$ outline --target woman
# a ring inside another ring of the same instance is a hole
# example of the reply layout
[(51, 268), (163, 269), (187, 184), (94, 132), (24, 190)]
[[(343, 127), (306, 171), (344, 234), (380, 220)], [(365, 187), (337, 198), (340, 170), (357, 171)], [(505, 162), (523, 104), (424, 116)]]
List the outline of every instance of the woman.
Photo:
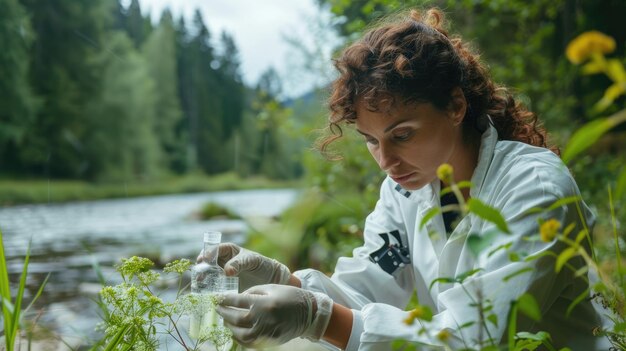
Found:
[[(334, 83), (330, 100), (330, 135), (321, 146), (323, 150), (342, 133), (341, 124), (354, 125), (386, 177), (380, 189), (380, 199), (365, 223), (363, 246), (355, 249), (351, 258), (340, 258), (332, 278), (312, 269), (292, 273), (279, 262), (228, 243), (220, 247), (220, 259), (229, 275), (239, 275), (244, 288), (252, 287), (241, 294), (227, 296), (218, 311), (243, 345), (256, 346), (269, 342), (282, 343), (299, 336), (348, 350), (388, 350), (392, 341), (401, 339), (434, 347), (469, 348), (506, 343), (510, 304), (526, 292), (537, 300), (542, 316), (540, 322), (519, 317), (517, 330), (549, 332), (556, 347), (568, 346), (574, 350), (596, 350), (592, 329), (601, 324), (589, 298), (580, 302), (566, 318), (566, 311), (572, 302), (590, 286), (588, 280), (573, 273), (585, 264), (580, 257), (571, 258), (566, 269), (556, 272), (554, 256), (564, 249), (562, 242), (547, 237), (546, 241), (528, 240), (539, 233), (539, 221), (556, 220), (564, 226), (575, 222), (574, 234), (589, 227), (594, 217), (583, 202), (572, 202), (544, 212), (528, 211), (535, 208), (548, 208), (560, 199), (580, 195), (574, 180), (555, 152), (548, 149), (545, 132), (538, 124), (537, 117), (518, 103), (506, 89), (495, 86), (478, 59), (459, 38), (449, 36), (442, 27), (443, 18), (440, 12), (432, 9), (422, 16), (413, 10), (407, 18), (377, 27), (346, 49), (335, 63), (340, 75)], [(501, 211), (508, 224), (508, 234), (490, 235), (497, 226), (472, 214), (461, 219), (448, 212), (420, 224), (431, 209), (457, 202), (454, 197), (440, 197), (443, 185), (436, 172), (441, 164), (452, 165), (454, 182), (471, 181), (473, 188), (463, 188), (460, 202), (476, 199)], [(434, 314), (430, 322), (410, 323), (417, 314), (403, 310), (415, 290), (421, 305), (430, 307)], [(476, 253), (467, 242), (471, 232), (490, 239), (488, 248)], [(461, 283), (439, 278), (453, 278), (474, 272)], [(476, 303), (482, 303), (482, 317)]]

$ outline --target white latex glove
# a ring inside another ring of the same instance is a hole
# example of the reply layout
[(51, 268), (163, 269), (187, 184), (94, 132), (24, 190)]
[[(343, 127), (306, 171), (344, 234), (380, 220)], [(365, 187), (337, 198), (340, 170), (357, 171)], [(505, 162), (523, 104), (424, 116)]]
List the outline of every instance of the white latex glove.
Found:
[[(283, 264), (274, 259), (269, 258), (253, 251), (242, 248), (235, 244), (231, 243), (223, 243), (219, 245), (218, 264), (223, 267), (227, 276), (239, 276), (239, 281), (240, 291), (244, 291), (256, 285), (269, 284), (280, 284), (287, 285), (289, 281), (291, 274), (290, 270)], [(202, 252), (198, 258), (201, 261)]]
[(303, 337), (313, 341), (319, 340), (323, 335), (328, 325), (332, 311), (333, 301), (325, 294), (309, 291), (292, 286), (269, 284), (254, 287), (240, 294), (227, 294), (217, 308), (217, 312), (223, 317), (225, 325), (231, 329), (234, 338), (242, 345), (246, 347), (262, 347), (278, 345), (297, 337)]

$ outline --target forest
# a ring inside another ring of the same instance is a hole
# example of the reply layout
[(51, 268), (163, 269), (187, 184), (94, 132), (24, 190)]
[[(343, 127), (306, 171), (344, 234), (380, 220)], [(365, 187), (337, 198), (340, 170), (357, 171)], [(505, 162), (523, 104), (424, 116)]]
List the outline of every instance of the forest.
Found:
[(158, 23), (153, 23), (134, 0), (126, 8), (116, 1), (60, 1), (48, 2), (7, 0), (1, 3), (3, 53), (1, 58), (2, 90), (0, 101), (3, 127), (0, 139), (0, 155), (3, 177), (34, 179), (75, 179), (97, 182), (148, 180), (166, 176), (200, 172), (210, 175), (232, 171), (242, 174), (263, 174), (273, 178), (297, 177), (301, 172), (294, 162), (275, 162), (276, 158), (283, 159), (276, 130), (272, 125), (282, 109), (272, 88), (279, 84), (275, 73), (270, 67), (253, 88), (242, 84), (238, 48), (229, 33), (210, 33), (199, 10), (191, 21), (173, 17), (169, 11), (163, 12)]

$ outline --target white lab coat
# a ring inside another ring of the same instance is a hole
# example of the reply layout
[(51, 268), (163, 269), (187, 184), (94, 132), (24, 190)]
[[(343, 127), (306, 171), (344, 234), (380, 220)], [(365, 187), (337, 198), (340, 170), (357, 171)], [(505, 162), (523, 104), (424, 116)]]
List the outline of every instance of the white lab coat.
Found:
[[(398, 338), (423, 344), (425, 349), (436, 349), (442, 345), (435, 335), (446, 328), (450, 333), (449, 345), (454, 349), (477, 346), (479, 323), (459, 330), (459, 326), (479, 319), (476, 307), (472, 307), (468, 292), (477, 300), (479, 294), (494, 307), (490, 313), (497, 315), (497, 325), (486, 321), (490, 336), (498, 342), (505, 342), (510, 302), (525, 292), (531, 293), (539, 304), (543, 317), (538, 324), (524, 319), (517, 330), (549, 332), (556, 347), (568, 346), (573, 350), (600, 350), (591, 334), (592, 329), (601, 324), (598, 313), (589, 301), (581, 302), (569, 318), (565, 318), (565, 312), (570, 303), (588, 287), (584, 280), (574, 278), (571, 270), (563, 269), (560, 274), (555, 274), (554, 259), (547, 256), (524, 263), (523, 257), (549, 250), (560, 252), (564, 246), (558, 242), (528, 241), (524, 239), (539, 233), (538, 216), (546, 219), (555, 218), (565, 225), (576, 222), (581, 229), (580, 212), (589, 226), (593, 224), (593, 215), (584, 203), (571, 204), (557, 208), (548, 213), (527, 215), (525, 211), (537, 207), (547, 208), (558, 200), (579, 194), (577, 185), (561, 160), (549, 150), (511, 141), (498, 141), (496, 129), (491, 126), (483, 133), (478, 163), (473, 175), (470, 196), (500, 210), (508, 223), (511, 235), (502, 234), (476, 258), (467, 245), (468, 233), (485, 234), (496, 226), (473, 215), (463, 218), (452, 233), (446, 237), (442, 215), (436, 216), (419, 230), (421, 219), (432, 208), (439, 205), (440, 184), (438, 180), (418, 190), (409, 192), (401, 188), (390, 177), (384, 180), (376, 207), (366, 220), (364, 232), (364, 245), (353, 251), (353, 257), (340, 257), (331, 279), (314, 269), (295, 272), (305, 289), (326, 293), (336, 302), (352, 309), (354, 322), (347, 350), (391, 350), (390, 343)], [(404, 309), (415, 289), (421, 305), (428, 305), (435, 315), (432, 322), (423, 324), (430, 332), (419, 334), (420, 324), (408, 325), (403, 322), (409, 314)], [(455, 277), (476, 267), (483, 270), (463, 284), (435, 283), (429, 291), (430, 282), (442, 277)], [(509, 250), (501, 249), (490, 255), (491, 249), (512, 241)], [(523, 260), (515, 262), (510, 261), (509, 252), (518, 252)], [(576, 268), (584, 264), (579, 256), (568, 262)], [(527, 267), (532, 269), (504, 280), (506, 277)], [(380, 256), (376, 264), (371, 254)], [(380, 253), (391, 246), (394, 250)], [(482, 337), (486, 340), (487, 334), (483, 330)], [(400, 241), (392, 234), (399, 234)]]

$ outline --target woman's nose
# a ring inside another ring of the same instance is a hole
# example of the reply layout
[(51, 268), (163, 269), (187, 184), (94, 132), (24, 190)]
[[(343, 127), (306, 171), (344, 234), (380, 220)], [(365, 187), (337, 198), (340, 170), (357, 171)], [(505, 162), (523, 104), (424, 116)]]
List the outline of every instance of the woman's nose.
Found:
[(382, 170), (386, 171), (392, 168), (398, 164), (400, 160), (397, 154), (393, 150), (393, 149), (387, 146), (383, 146), (381, 143), (378, 150), (378, 159), (377, 159), (379, 166)]

